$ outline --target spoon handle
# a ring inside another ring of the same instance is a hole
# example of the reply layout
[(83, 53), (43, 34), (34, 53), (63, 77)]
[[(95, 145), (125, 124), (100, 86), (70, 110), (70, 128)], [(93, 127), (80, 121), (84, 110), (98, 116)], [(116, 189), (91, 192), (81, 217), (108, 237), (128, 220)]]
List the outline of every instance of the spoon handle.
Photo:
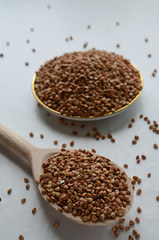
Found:
[(33, 150), (37, 150), (38, 148), (27, 141), (21, 137), (17, 135), (17, 134), (6, 127), (4, 125), (0, 124), (0, 143), (14, 152), (18, 155), (26, 160), (30, 163), (31, 163), (32, 159), (32, 154)]

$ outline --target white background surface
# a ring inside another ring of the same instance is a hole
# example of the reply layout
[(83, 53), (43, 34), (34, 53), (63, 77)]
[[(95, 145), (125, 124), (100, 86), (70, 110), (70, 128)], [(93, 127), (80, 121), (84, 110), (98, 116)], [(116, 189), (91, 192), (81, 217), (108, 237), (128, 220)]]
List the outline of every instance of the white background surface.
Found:
[[(121, 166), (126, 163), (130, 166), (126, 171), (131, 178), (134, 174), (142, 178), (142, 183), (136, 189), (141, 187), (143, 192), (141, 196), (134, 195), (134, 202), (131, 210), (126, 217), (127, 221), (138, 216), (136, 210), (137, 206), (141, 206), (142, 212), (139, 217), (142, 222), (134, 227), (141, 235), (141, 239), (148, 240), (157, 240), (159, 235), (159, 202), (156, 201), (156, 197), (159, 193), (159, 150), (153, 149), (153, 143), (159, 143), (159, 136), (150, 131), (147, 124), (138, 117), (141, 113), (153, 120), (159, 121), (159, 72), (154, 79), (151, 75), (155, 67), (159, 71), (158, 57), (159, 53), (159, 2), (154, 0), (91, 0), (47, 0), (0, 0), (0, 53), (4, 53), (4, 58), (0, 58), (0, 122), (34, 144), (40, 147), (54, 147), (53, 141), (58, 139), (60, 148), (62, 143), (69, 145), (70, 140), (75, 140), (75, 148), (96, 149), (98, 153), (111, 159)], [(144, 89), (142, 95), (136, 104), (129, 110), (120, 115), (108, 120), (91, 123), (87, 123), (85, 129), (80, 130), (80, 123), (76, 124), (75, 130), (79, 129), (79, 133), (76, 137), (71, 134), (73, 127), (60, 125), (55, 117), (46, 117), (44, 110), (38, 108), (31, 90), (32, 77), (41, 64), (57, 55), (76, 50), (81, 50), (84, 42), (88, 42), (88, 49), (93, 47), (118, 53), (131, 60), (141, 70), (144, 80)], [(0, 196), (2, 200), (0, 204), (0, 240), (16, 240), (20, 234), (24, 235), (25, 240), (35, 240), (39, 239), (52, 240), (103, 240), (114, 239), (111, 229), (112, 226), (93, 228), (80, 225), (66, 219), (49, 207), (40, 196), (33, 182), (30, 168), (25, 162), (0, 145)], [(112, 133), (116, 140), (114, 144), (107, 139), (98, 141), (94, 139), (85, 137), (85, 135), (93, 126), (97, 126), (102, 133)], [(137, 154), (145, 154), (148, 158), (137, 166), (135, 158)], [(24, 177), (29, 177), (31, 187), (29, 191), (25, 191)], [(134, 147), (131, 142), (136, 133), (141, 138)], [(127, 126), (132, 117), (137, 118), (132, 128), (128, 130)], [(125, 240), (132, 231), (128, 233), (123, 231), (118, 239)], [(55, 229), (52, 223), (59, 219), (60, 227)], [(31, 209), (37, 207), (37, 214), (32, 216)], [(66, 42), (65, 38), (73, 35), (73, 41)], [(26, 204), (21, 205), (21, 198), (27, 198)], [(12, 187), (13, 193), (9, 196), (6, 191)], [(152, 174), (151, 179), (146, 178), (148, 171)], [(28, 137), (31, 130), (34, 134), (34, 138)], [(44, 133), (44, 140), (39, 137), (40, 133)], [(87, 24), (91, 24), (91, 30), (87, 29)], [(6, 41), (10, 41), (10, 46), (6, 46)], [(36, 48), (36, 53), (32, 53), (32, 48)], [(148, 43), (144, 42), (145, 37), (149, 39)], [(152, 58), (147, 57), (148, 53), (152, 54)], [(30, 32), (30, 28), (34, 28), (34, 32)], [(116, 49), (118, 42), (121, 47)], [(116, 26), (117, 20), (121, 25)], [(28, 60), (29, 66), (24, 65)], [(51, 4), (50, 10), (46, 7)], [(30, 43), (25, 43), (28, 38)]]

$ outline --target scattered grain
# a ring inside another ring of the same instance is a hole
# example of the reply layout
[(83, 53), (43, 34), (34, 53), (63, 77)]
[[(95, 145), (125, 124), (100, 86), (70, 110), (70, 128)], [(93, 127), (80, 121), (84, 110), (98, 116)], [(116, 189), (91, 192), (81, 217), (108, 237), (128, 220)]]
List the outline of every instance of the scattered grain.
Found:
[(159, 201), (159, 195), (157, 195), (156, 198), (157, 201)]
[(88, 133), (85, 135), (89, 137), (90, 136), (90, 132), (86, 132)]
[(143, 118), (143, 114), (139, 114), (141, 115), (138, 117)]
[(74, 122), (70, 122), (70, 126), (75, 126), (75, 123)]
[(138, 178), (137, 180), (138, 184), (140, 184), (142, 180), (140, 179), (142, 178)]
[(151, 58), (153, 56), (150, 54), (148, 54), (148, 57)]
[(26, 202), (26, 198), (22, 198), (24, 199), (21, 199), (21, 203), (24, 204)]
[(24, 240), (24, 236), (20, 234), (19, 236), (19, 240)]
[(119, 232), (117, 231), (115, 231), (114, 234), (115, 237), (119, 237)]
[(151, 125), (150, 124), (149, 129), (153, 129), (153, 125)]
[(86, 42), (83, 44), (83, 48), (87, 48), (88, 44), (88, 42)]
[(103, 135), (100, 137), (104, 140), (106, 137), (107, 136)]
[(126, 227), (125, 225), (125, 230), (128, 231), (129, 231), (131, 227), (132, 226), (128, 225)]
[(120, 227), (120, 225), (118, 224), (117, 225), (116, 223), (115, 228), (117, 231)]
[(135, 236), (137, 233), (138, 232), (134, 229), (133, 228), (132, 234)]
[(138, 176), (133, 176), (133, 178), (136, 182), (138, 180)]
[(44, 137), (44, 135), (42, 134), (40, 134), (40, 138), (43, 139)]
[(108, 132), (107, 136), (110, 140), (112, 137), (113, 136), (109, 133)]
[(97, 131), (93, 133), (93, 137), (97, 140), (99, 140), (101, 138), (101, 134)]
[(128, 128), (132, 128), (133, 124), (132, 126), (132, 123), (129, 123), (128, 126)]
[(135, 118), (133, 118), (132, 117), (131, 122), (135, 122)]
[(138, 232), (135, 236), (136, 239), (140, 239), (140, 234)]
[(74, 145), (74, 141), (71, 141), (70, 144), (71, 147), (75, 146)]
[(124, 223), (125, 221), (125, 219), (124, 218), (120, 218), (119, 221), (119, 223)]
[(137, 195), (141, 195), (142, 191), (141, 189), (138, 189), (136, 192)]
[(12, 192), (12, 189), (8, 189), (8, 191), (7, 192), (9, 196)]
[(73, 135), (77, 135), (79, 133), (75, 130), (73, 130), (72, 133)]
[(144, 117), (144, 121), (147, 121), (148, 119), (148, 117)]
[(147, 176), (149, 179), (151, 177), (151, 173), (148, 173)]
[(155, 121), (153, 121), (154, 127), (158, 128), (156, 127), (158, 127), (158, 123)]
[(35, 215), (37, 211), (36, 208), (33, 208), (32, 210), (32, 214)]
[(140, 213), (142, 212), (142, 209), (138, 206), (137, 208), (137, 212)]
[(128, 240), (134, 240), (134, 237), (131, 235), (129, 235)]
[(55, 220), (54, 225), (55, 228), (60, 226), (60, 224), (57, 220), (56, 222)]
[(29, 63), (27, 62), (24, 64), (27, 66), (29, 66)]
[(64, 144), (66, 143), (62, 144), (62, 148), (66, 148), (66, 144)]
[(140, 163), (140, 159), (137, 159), (136, 162), (138, 165)]
[(30, 185), (28, 183), (26, 186), (26, 190), (29, 190), (30, 189)]
[(136, 217), (135, 220), (136, 223), (140, 223), (140, 218), (138, 217)]
[(128, 168), (128, 164), (124, 164), (124, 166), (123, 164), (124, 168)]
[(94, 153), (96, 153), (96, 150), (94, 149), (90, 150)]
[(142, 160), (146, 160), (146, 156), (145, 155), (141, 155)]
[(34, 134), (31, 132), (29, 133), (30, 137), (34, 137)]
[(138, 142), (136, 140), (132, 140), (132, 144), (134, 145)]
[(130, 226), (134, 226), (135, 224), (136, 223), (132, 220), (130, 220), (129, 223)]
[(111, 140), (112, 143), (115, 143), (115, 138), (112, 137)]
[(132, 185), (135, 185), (136, 183), (137, 182), (133, 179), (131, 182)]
[(135, 135), (134, 138), (135, 140), (139, 140), (139, 136)]
[(158, 145), (156, 144), (154, 144), (153, 147), (154, 149), (158, 149)]
[(58, 141), (56, 139), (54, 142), (54, 145), (58, 145)]
[(124, 231), (122, 230), (124, 230), (124, 225), (120, 225), (120, 230)]
[(29, 183), (29, 179), (28, 178), (24, 178), (24, 181), (25, 183)]

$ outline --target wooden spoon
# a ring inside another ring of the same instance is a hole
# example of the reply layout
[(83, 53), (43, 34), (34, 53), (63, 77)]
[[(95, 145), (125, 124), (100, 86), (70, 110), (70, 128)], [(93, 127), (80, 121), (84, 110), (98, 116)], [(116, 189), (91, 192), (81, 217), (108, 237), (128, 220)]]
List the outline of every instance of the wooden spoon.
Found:
[[(49, 157), (61, 151), (60, 149), (41, 149), (33, 145), (18, 135), (1, 124), (0, 125), (0, 143), (4, 145), (5, 146), (24, 159), (28, 161), (32, 170), (32, 173), (35, 180), (39, 180), (40, 176), (43, 172), (42, 164), (47, 161)], [(77, 216), (76, 217), (74, 216), (70, 213), (62, 212), (63, 215), (72, 220), (76, 222), (80, 223), (84, 225), (95, 226), (101, 226), (106, 225), (115, 221), (121, 217), (117, 217), (114, 219), (109, 219), (102, 222), (83, 222), (81, 218)], [(125, 209), (125, 214), (129, 211), (132, 205), (133, 199), (133, 191), (132, 187), (131, 182), (128, 176), (126, 174), (127, 178), (126, 183), (128, 184), (128, 188), (131, 193), (130, 198), (130, 203)], [(55, 209), (58, 211), (59, 206), (57, 204), (47, 203), (49, 204)], [(42, 195), (45, 200), (45, 195), (41, 194), (41, 189), (40, 184), (37, 186), (39, 190), (41, 195)], [(115, 163), (111, 161), (111, 162), (119, 168), (123, 172), (124, 170), (119, 166)]]

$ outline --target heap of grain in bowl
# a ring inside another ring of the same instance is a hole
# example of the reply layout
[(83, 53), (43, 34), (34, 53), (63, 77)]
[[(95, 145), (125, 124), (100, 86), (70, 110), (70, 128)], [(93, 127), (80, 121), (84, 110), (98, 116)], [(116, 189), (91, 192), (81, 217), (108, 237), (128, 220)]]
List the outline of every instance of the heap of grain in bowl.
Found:
[(40, 185), (42, 188), (41, 192), (47, 201), (53, 204), (57, 204), (59, 207), (59, 211), (69, 213), (74, 216), (78, 216), (85, 222), (91, 221), (96, 222), (119, 218), (124, 216), (132, 201), (132, 190), (128, 182), (128, 178), (125, 172), (115, 164), (108, 159), (102, 156), (96, 155), (88, 151), (79, 149), (72, 151), (63, 149), (58, 153), (50, 157), (47, 162), (42, 165), (44, 171), (40, 178)]
[(61, 56), (55, 58), (45, 63), (36, 73), (35, 84), (34, 88), (37, 96), (43, 104), (49, 108), (58, 112), (58, 113), (72, 117), (78, 116), (84, 118), (102, 116), (116, 111), (129, 104), (139, 93), (142, 88), (139, 71), (130, 63), (130, 61), (114, 53), (110, 53), (106, 51), (94, 50), (90, 50), (88, 51), (67, 53)]

